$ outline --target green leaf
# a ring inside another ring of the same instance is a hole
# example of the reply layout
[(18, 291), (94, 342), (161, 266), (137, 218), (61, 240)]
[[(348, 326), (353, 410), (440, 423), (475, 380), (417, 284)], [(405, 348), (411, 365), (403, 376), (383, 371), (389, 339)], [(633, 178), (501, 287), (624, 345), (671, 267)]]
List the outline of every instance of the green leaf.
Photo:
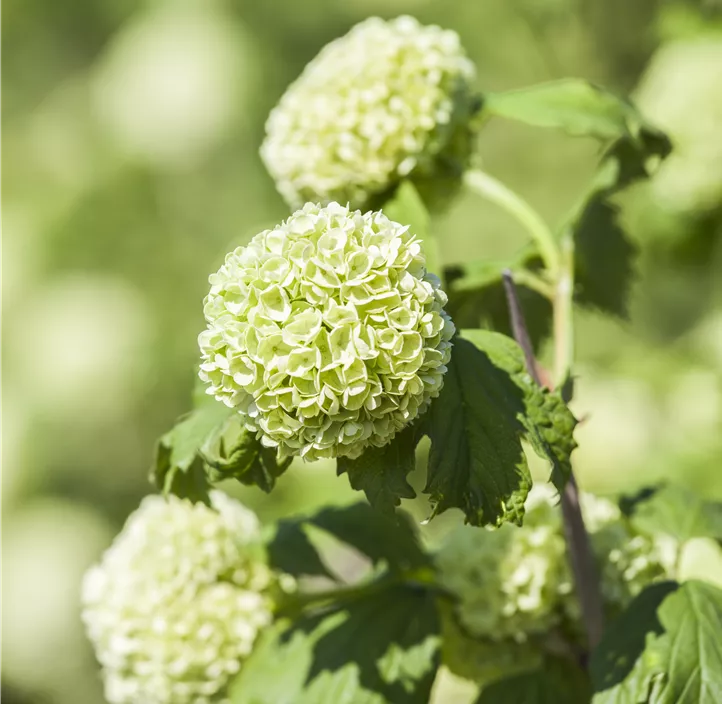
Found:
[(359, 503), (343, 507), (328, 507), (311, 516), (282, 521), (268, 546), (271, 565), (294, 576), (314, 574), (330, 576), (321, 557), (307, 536), (306, 529), (312, 526), (328, 533), (341, 542), (351, 546), (375, 564), (385, 563), (390, 571), (409, 571), (426, 567), (429, 563), (429, 558), (420, 546), (415, 528), (409, 516), (402, 512), (389, 515), (381, 514), (366, 504)]
[(320, 576), (335, 579), (306, 533), (304, 522), (298, 520), (291, 519), (279, 521), (276, 525), (275, 531), (267, 546), (268, 555), (270, 564), (277, 570), (297, 577), (304, 576)]
[[(429, 458), (427, 483), (424, 491), (430, 495), (435, 515), (451, 508), (461, 508), (467, 521), (474, 525), (499, 525), (505, 521), (521, 523), (524, 512), (524, 502), (532, 482), (521, 443), (522, 426), (518, 418), (524, 414), (523, 393), (507, 372), (494, 364), (487, 351), (482, 351), (468, 340), (456, 338), (443, 389), (427, 414), (425, 427), (432, 443)], [(501, 335), (479, 331), (474, 341), (488, 334), (490, 344), (506, 345)]]
[(390, 513), (399, 505), (402, 498), (413, 499), (416, 495), (407, 480), (407, 475), (415, 468), (415, 450), (419, 437), (418, 429), (410, 425), (400, 433), (388, 444), (380, 448), (370, 447), (357, 459), (340, 458), (337, 460), (338, 474), (347, 473), (352, 489), (364, 491), (370, 504), (379, 511)]
[(230, 689), (230, 700), (235, 704), (427, 704), (439, 661), (439, 624), (433, 596), (428, 590), (390, 583), (348, 604), (339, 605), (320, 616), (305, 615), (293, 623), (281, 622), (263, 634)]
[(623, 704), (641, 702), (652, 704), (717, 704), (722, 698), (722, 590), (703, 582), (691, 581), (679, 586), (669, 582), (649, 587), (638, 596), (608, 630), (592, 657), (591, 670), (595, 691), (594, 704)]
[(273, 488), (277, 479), (291, 464), (291, 457), (278, 461), (276, 449), (264, 447), (258, 439), (255, 432), (248, 431), (244, 426), (243, 419), (237, 414), (232, 414), (218, 430), (207, 438), (200, 451), (207, 466), (209, 479), (213, 482), (229, 479), (235, 479), (246, 485), (256, 485), (268, 494)]
[(566, 659), (547, 657), (542, 667), (534, 671), (522, 673), (494, 682), (483, 689), (475, 704), (583, 704), (590, 701), (591, 689), (588, 676), (576, 663)]
[(575, 136), (588, 136), (600, 139), (613, 139), (626, 135), (637, 138), (644, 124), (642, 118), (631, 104), (594, 85), (579, 79), (564, 79), (506, 92), (486, 94), (482, 110), (487, 113), (520, 121), (533, 126), (561, 129)]
[(408, 180), (403, 180), (392, 196), (383, 206), (383, 212), (389, 218), (404, 225), (408, 225), (411, 232), (417, 236), (423, 243), (427, 271), (441, 275), (440, 257), (438, 243), (432, 233), (430, 226), (430, 217), (424, 202), (413, 183)]
[(157, 445), (155, 462), (151, 472), (151, 481), (166, 494), (170, 493), (196, 500), (208, 501), (208, 485), (203, 466), (199, 458), (200, 448), (218, 429), (233, 411), (220, 403), (214, 403), (195, 410), (183, 417), (172, 430), (161, 437)]
[(658, 614), (665, 633), (649, 641), (645, 654), (645, 665), (653, 673), (654, 683), (650, 699), (651, 704), (717, 704), (722, 701), (722, 590), (703, 582), (691, 581), (684, 584), (661, 603)]
[(656, 612), (663, 600), (679, 587), (675, 582), (665, 582), (650, 586), (641, 592), (605, 631), (601, 641), (593, 653), (590, 662), (590, 671), (595, 693), (594, 704), (633, 704), (647, 701), (650, 683), (649, 674), (644, 665), (642, 656), (644, 651), (647, 634), (660, 634), (663, 629)]
[(680, 541), (686, 541), (693, 538), (704, 537), (722, 541), (722, 502), (708, 501), (684, 487), (677, 485), (667, 485), (652, 491), (646, 491), (642, 497), (631, 505), (631, 520), (639, 530), (652, 534), (661, 533), (670, 535)]

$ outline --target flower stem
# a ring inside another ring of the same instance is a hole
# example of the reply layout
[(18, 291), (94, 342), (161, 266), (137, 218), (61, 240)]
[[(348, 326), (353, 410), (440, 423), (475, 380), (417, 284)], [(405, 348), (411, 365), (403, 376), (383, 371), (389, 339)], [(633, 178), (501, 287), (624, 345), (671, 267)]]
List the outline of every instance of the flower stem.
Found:
[[(603, 629), (603, 610), (597, 568), (580, 506), (579, 491), (574, 476), (571, 472), (564, 489), (561, 493), (561, 507), (565, 532), (576, 589), (580, 602), (589, 651), (599, 643)], [(563, 245), (561, 261), (562, 266), (558, 275), (554, 300), (555, 371), (557, 383), (564, 383), (573, 362), (572, 307), (573, 275), (573, 241), (569, 238), (569, 242)], [(524, 353), (527, 370), (535, 383), (541, 384), (533, 351), (511, 272), (507, 270), (502, 276), (509, 309), (514, 336)]]
[(521, 197), (502, 183), (488, 174), (478, 169), (471, 169), (464, 174), (464, 183), (471, 190), (504, 209), (522, 224), (537, 244), (540, 254), (551, 277), (555, 278), (559, 268), (559, 251), (553, 235), (544, 221), (534, 209)]

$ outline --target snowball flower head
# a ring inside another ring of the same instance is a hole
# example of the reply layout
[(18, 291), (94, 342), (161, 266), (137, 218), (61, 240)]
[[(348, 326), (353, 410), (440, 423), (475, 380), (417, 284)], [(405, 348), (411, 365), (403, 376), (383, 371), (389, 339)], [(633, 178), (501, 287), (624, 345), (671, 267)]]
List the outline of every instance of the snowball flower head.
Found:
[(282, 456), (299, 455), (308, 459), (359, 456), (368, 445), (383, 446), (401, 429), (416, 418), (440, 391), (450, 355), (454, 327), (442, 307), (447, 300), (436, 277), (426, 273), (420, 241), (407, 228), (374, 211), (364, 214), (332, 202), (326, 207), (308, 204), (275, 229), (261, 232), (247, 245), (229, 254), (220, 270), (210, 277), (211, 289), (204, 306), (208, 328), (199, 337), (202, 359), (200, 378), (209, 384), (208, 392), (243, 414), (248, 429), (258, 431), (265, 446), (278, 448)]
[(148, 496), (133, 514), (100, 563), (86, 573), (82, 589), (83, 620), (103, 670), (106, 699), (113, 704), (199, 704), (222, 700), (226, 685), (251, 650), (258, 631), (271, 622), (270, 588), (274, 582), (259, 541), (259, 525), (255, 514), (221, 492), (212, 492), (212, 507), (173, 497)]
[(567, 566), (565, 541), (552, 513), (557, 510), (551, 500), (552, 491), (544, 485), (534, 485), (527, 503), (527, 512), (523, 528), (507, 525), (493, 531), (463, 526), (453, 532), (437, 555), (436, 562), (443, 583), (458, 598), (457, 615), (462, 625), (474, 636), (497, 641), (511, 638), (518, 642), (526, 641), (530, 634), (546, 631), (560, 620), (558, 609), (560, 595), (570, 593), (572, 588)]
[(404, 16), (388, 21), (371, 17), (352, 28), (348, 34), (328, 44), (291, 85), (269, 117), (261, 155), (281, 194), (293, 208), (307, 201), (348, 202), (361, 208), (369, 204), (369, 197), (386, 190), (408, 174), (428, 176), (458, 161), (457, 172), (465, 163), (470, 153), (472, 133), (470, 120), (479, 105), (470, 87), (475, 72), (455, 32), (432, 26), (424, 26), (412, 17)]

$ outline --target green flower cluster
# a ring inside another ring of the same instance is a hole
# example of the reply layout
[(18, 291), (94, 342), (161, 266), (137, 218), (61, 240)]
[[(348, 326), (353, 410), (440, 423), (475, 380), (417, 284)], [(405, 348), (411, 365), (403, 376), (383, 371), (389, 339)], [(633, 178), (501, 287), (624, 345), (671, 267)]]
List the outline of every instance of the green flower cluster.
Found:
[(370, 196), (383, 192), (411, 173), (429, 176), (447, 159), (467, 161), (471, 145), (469, 122), (476, 108), (471, 86), (476, 71), (466, 56), (456, 33), (433, 26), (422, 26), (412, 17), (405, 16), (389, 21), (371, 17), (352, 28), (348, 34), (327, 45), (286, 92), (269, 117), (261, 155), (278, 188), (291, 207), (299, 207), (306, 201), (350, 203), (358, 207), (368, 207)]
[(173, 497), (147, 496), (99, 563), (85, 574), (82, 593), (82, 618), (103, 670), (106, 699), (113, 704), (135, 704), (151, 702), (158, 704), (201, 704), (221, 699), (230, 677), (240, 670), (243, 659), (249, 655), (259, 630), (271, 623), (272, 592), (278, 585), (265, 561), (256, 515), (221, 492), (212, 492), (212, 507)]
[(354, 459), (369, 445), (382, 446), (426, 409), (431, 399), (439, 394), (450, 357), (454, 326), (442, 308), (447, 300), (436, 277), (425, 272), (421, 242), (405, 227), (376, 212), (353, 211), (334, 202), (325, 207), (308, 204), (275, 229), (261, 232), (247, 245), (229, 254), (220, 270), (210, 277), (211, 289), (204, 306), (208, 328), (198, 337), (202, 355), (200, 378), (209, 384), (207, 392), (243, 414), (247, 429), (260, 432), (263, 445), (278, 448), (281, 456), (300, 455), (308, 460), (346, 456)]
[(458, 598), (457, 615), (462, 625), (473, 635), (497, 641), (512, 639), (519, 642), (525, 641), (530, 634), (544, 632), (559, 621), (558, 606), (560, 600), (572, 591), (572, 586), (566, 560), (566, 543), (554, 515), (557, 510), (546, 487), (535, 485), (527, 501), (527, 512), (522, 529), (506, 524), (493, 531), (464, 526), (453, 532), (437, 555), (436, 562), (444, 586)]
[[(535, 485), (528, 500), (526, 517), (522, 528), (506, 525), (492, 532), (463, 527), (453, 532), (437, 555), (436, 561), (443, 584), (457, 597), (456, 614), (462, 626), (473, 636), (494, 641), (512, 640), (521, 643), (552, 628), (569, 626), (572, 632), (579, 632), (580, 613), (567, 554), (562, 522), (555, 491), (545, 485)], [(624, 520), (616, 505), (605, 499), (583, 493), (582, 506), (600, 573), (602, 591), (606, 608), (615, 610), (624, 606), (649, 583), (667, 577), (670, 566), (664, 553), (653, 539), (636, 533)]]

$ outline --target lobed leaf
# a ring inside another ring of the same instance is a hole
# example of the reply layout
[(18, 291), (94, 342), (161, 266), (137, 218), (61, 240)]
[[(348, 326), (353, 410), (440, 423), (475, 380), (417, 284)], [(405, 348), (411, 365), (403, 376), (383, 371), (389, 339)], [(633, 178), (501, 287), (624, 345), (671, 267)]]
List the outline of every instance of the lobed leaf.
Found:
[(657, 614), (657, 610), (666, 597), (675, 591), (680, 586), (673, 582), (664, 582), (650, 586), (641, 592), (617, 618), (607, 627), (599, 644), (592, 654), (590, 662), (590, 672), (595, 693), (593, 700), (594, 704), (631, 704), (648, 701), (650, 678), (642, 660), (647, 634), (660, 634), (663, 630)]
[[(441, 394), (432, 404), (426, 420), (426, 431), (432, 442), (429, 458), (427, 482), (424, 491), (429, 494), (436, 514), (453, 507), (462, 509), (467, 522), (476, 525), (499, 525), (505, 521), (521, 523), (524, 511), (524, 502), (531, 485), (531, 479), (521, 443), (522, 426), (519, 419), (524, 413), (523, 391), (516, 385), (506, 370), (495, 365), (487, 351), (479, 349), (469, 340), (457, 337)], [(494, 341), (503, 344), (498, 334), (478, 331), (477, 341), (487, 334), (492, 347)]]
[(670, 583), (653, 585), (642, 592), (610, 627), (592, 657), (591, 670), (595, 691), (594, 704), (625, 704), (629, 702), (648, 702), (652, 704), (712, 704), (722, 700), (722, 591), (709, 583), (690, 581), (680, 586)]
[(521, 89), (498, 93), (486, 94), (482, 110), (486, 113), (520, 121), (533, 126), (561, 129), (574, 136), (587, 136), (599, 139), (614, 139), (624, 135), (637, 138), (643, 126), (643, 120), (631, 104), (588, 82), (580, 79), (566, 79), (539, 84)]
[(475, 344), (477, 348), (483, 350), (497, 367), (506, 371), (523, 393), (524, 410), (517, 416), (524, 429), (532, 447), (539, 456), (550, 462), (552, 470), (550, 479), (558, 490), (562, 491), (571, 473), (571, 453), (578, 446), (573, 436), (577, 421), (560, 395), (536, 384), (527, 371), (522, 350), (516, 342), (507, 336), (481, 331), (464, 331), (464, 336)]

